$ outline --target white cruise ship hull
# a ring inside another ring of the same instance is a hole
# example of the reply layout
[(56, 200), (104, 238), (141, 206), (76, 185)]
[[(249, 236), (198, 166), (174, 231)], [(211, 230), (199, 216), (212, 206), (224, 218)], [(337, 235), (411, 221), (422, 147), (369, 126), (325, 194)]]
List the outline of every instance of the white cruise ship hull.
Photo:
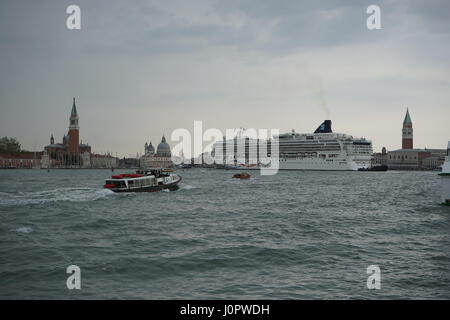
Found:
[[(295, 170), (328, 171), (357, 171), (361, 169), (369, 168), (371, 163), (370, 159), (360, 159), (356, 160), (350, 158), (346, 159), (335, 159), (331, 160), (321, 159), (280, 159), (279, 164), (278, 170)], [(266, 169), (265, 167), (253, 166), (249, 166), (240, 165), (236, 166), (229, 166), (234, 169), (258, 170), (262, 169)], [(272, 167), (271, 169), (276, 169)]]
[(279, 170), (313, 170), (336, 171), (356, 171), (361, 168), (368, 168), (370, 165), (370, 161), (355, 161), (351, 159), (335, 159), (331, 160), (319, 159), (288, 159), (284, 160), (280, 160), (279, 165)]

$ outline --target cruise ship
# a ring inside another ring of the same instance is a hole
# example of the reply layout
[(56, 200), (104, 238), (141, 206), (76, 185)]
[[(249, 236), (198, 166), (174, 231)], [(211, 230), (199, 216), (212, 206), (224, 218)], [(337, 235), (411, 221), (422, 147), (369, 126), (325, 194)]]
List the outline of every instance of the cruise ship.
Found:
[[(279, 170), (334, 170), (355, 171), (371, 167), (371, 161), (373, 150), (371, 141), (364, 138), (355, 138), (351, 135), (332, 132), (331, 124), (331, 120), (326, 120), (312, 133), (297, 133), (294, 131), (278, 135), (269, 141), (264, 141), (241, 137), (216, 143), (213, 148), (213, 158), (219, 147), (223, 158), (219, 159), (219, 163), (232, 168), (241, 169), (245, 168), (250, 169), (259, 169), (267, 165), (271, 158), (271, 151), (274, 143), (278, 140), (279, 158)], [(263, 159), (258, 155), (259, 145), (263, 142), (268, 144), (267, 158)], [(239, 150), (245, 150), (245, 156), (238, 157), (236, 145), (240, 143), (245, 143), (245, 147)], [(234, 151), (230, 154), (226, 155), (226, 150), (232, 150), (234, 143)]]

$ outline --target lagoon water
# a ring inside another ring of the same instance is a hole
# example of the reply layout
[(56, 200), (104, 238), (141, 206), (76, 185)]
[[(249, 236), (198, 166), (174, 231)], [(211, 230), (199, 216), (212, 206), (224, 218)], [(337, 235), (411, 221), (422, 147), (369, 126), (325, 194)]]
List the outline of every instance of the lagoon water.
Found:
[[(112, 174), (107, 170), (0, 170), (0, 299), (308, 299), (450, 299), (450, 208), (439, 205), (440, 180), (436, 172), (281, 172), (274, 176), (261, 176), (254, 171), (250, 180), (230, 179), (234, 171), (206, 169), (178, 170), (183, 179), (180, 190), (172, 192), (118, 194), (102, 189), (103, 181)], [(68, 290), (66, 268), (73, 264), (81, 267), (81, 290)], [(378, 265), (381, 270), (381, 290), (367, 290), (368, 265)]]

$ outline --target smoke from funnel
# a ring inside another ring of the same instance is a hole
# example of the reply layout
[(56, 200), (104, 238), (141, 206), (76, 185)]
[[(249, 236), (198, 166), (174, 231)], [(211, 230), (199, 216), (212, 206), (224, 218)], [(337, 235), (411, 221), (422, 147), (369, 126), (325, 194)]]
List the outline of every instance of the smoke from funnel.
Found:
[(317, 78), (317, 88), (318, 102), (320, 107), (325, 113), (326, 119), (330, 119), (330, 112), (328, 107), (323, 89), (322, 81), (321, 80)]
[(322, 80), (317, 76), (311, 73), (306, 66), (302, 68), (305, 75), (305, 81), (307, 82), (307, 86), (311, 92), (315, 101), (318, 106), (324, 113), (326, 119), (331, 119), (330, 115), (330, 111), (328, 107), (324, 91), (323, 86)]

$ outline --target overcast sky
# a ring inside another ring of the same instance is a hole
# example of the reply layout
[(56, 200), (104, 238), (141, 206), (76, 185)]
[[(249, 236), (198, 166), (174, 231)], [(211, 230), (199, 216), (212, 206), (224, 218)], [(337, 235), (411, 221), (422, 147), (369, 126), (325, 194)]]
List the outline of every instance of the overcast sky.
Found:
[[(312, 132), (326, 117), (332, 120), (334, 131), (372, 139), (376, 152), (384, 145), (390, 150), (401, 148), (401, 125), (408, 106), (413, 121), (415, 147), (445, 148), (450, 135), (450, 1), (355, 1), (248, 0), (156, 1), (42, 1), (2, 0), (0, 4), (0, 136), (16, 136), (26, 149), (42, 150), (53, 133), (58, 143), (68, 129), (72, 98), (76, 96), (80, 122), (80, 136), (96, 153), (109, 151), (120, 156), (142, 154), (145, 141), (152, 141), (156, 147), (164, 133), (168, 139), (175, 128), (193, 129), (193, 120), (203, 120), (205, 128), (278, 128), (282, 131)], [(81, 30), (67, 30), (66, 25), (66, 9), (71, 3), (81, 6)], [(367, 8), (371, 4), (380, 5), (382, 29), (370, 31), (366, 28)]]

